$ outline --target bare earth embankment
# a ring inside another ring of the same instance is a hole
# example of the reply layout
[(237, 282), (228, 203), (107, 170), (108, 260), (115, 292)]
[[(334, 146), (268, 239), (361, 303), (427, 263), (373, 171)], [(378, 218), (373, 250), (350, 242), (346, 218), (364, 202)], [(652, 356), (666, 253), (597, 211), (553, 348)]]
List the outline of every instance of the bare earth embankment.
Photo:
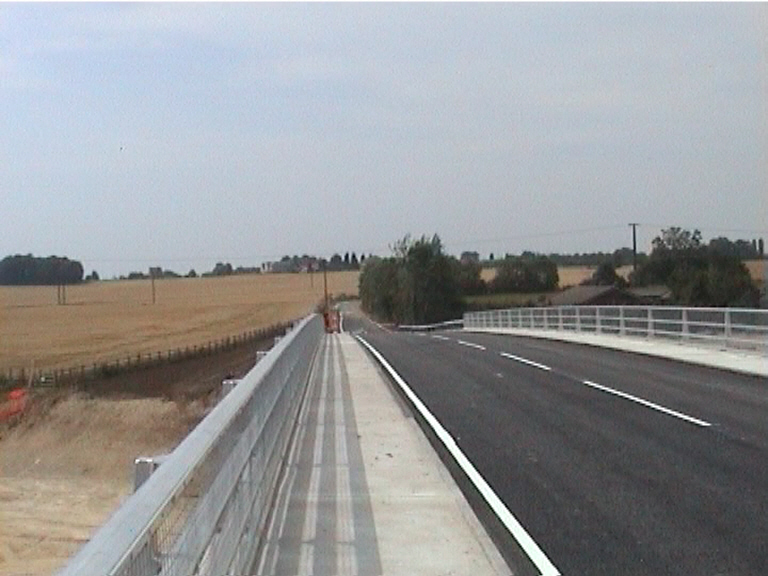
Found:
[[(171, 451), (212, 406), (220, 379), (230, 374), (240, 377), (255, 363), (256, 346), (248, 346), (201, 358), (144, 369), (90, 382), (84, 394), (50, 391), (35, 396), (34, 401), (18, 422), (0, 424), (0, 576), (50, 575), (60, 568), (132, 492), (134, 458), (141, 455), (157, 455)], [(56, 287), (0, 288), (0, 369), (33, 365), (39, 368), (63, 367), (201, 343), (301, 317), (313, 309), (323, 295), (322, 275), (268, 275), (221, 278), (156, 281), (156, 304), (152, 306), (150, 282), (107, 282), (67, 288), (67, 306), (56, 305)], [(334, 293), (357, 294), (357, 272), (329, 274), (329, 290)]]

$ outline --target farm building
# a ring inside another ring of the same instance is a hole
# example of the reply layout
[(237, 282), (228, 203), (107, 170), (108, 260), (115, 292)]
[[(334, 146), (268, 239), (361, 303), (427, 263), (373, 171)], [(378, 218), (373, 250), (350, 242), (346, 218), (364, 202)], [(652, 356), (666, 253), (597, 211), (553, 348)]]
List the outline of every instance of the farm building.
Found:
[(549, 298), (549, 305), (554, 306), (569, 306), (634, 305), (639, 303), (639, 299), (628, 291), (614, 286), (601, 286), (581, 285), (569, 288)]

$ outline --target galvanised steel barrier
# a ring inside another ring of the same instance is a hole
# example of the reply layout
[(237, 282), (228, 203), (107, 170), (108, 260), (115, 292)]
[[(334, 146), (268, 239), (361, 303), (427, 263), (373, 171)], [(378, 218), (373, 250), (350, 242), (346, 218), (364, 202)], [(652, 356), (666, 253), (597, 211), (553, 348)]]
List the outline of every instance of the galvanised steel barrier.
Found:
[(464, 317), (464, 329), (502, 329), (551, 330), (647, 338), (670, 339), (684, 343), (711, 344), (729, 349), (755, 350), (768, 354), (768, 310), (732, 308), (705, 308), (629, 306), (564, 306), (523, 308), (466, 313)]
[(457, 320), (453, 320), (437, 323), (425, 325), (400, 325), (396, 328), (400, 331), (421, 332), (427, 332), (439, 330), (461, 329), (463, 326), (463, 320), (459, 319)]
[(264, 527), (303, 392), (306, 386), (312, 361), (323, 333), (322, 319), (316, 315), (304, 319), (276, 345), (181, 443), (78, 553), (59, 574), (63, 576), (175, 576), (245, 574), (250, 568), (261, 542)]

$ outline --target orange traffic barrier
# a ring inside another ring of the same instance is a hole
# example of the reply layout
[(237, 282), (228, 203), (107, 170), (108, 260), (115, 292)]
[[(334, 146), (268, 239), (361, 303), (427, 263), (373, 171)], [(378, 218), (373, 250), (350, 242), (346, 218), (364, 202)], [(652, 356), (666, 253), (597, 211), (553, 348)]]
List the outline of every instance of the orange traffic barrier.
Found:
[(5, 401), (0, 407), (0, 420), (4, 420), (19, 413), (23, 412), (26, 407), (28, 395), (27, 394), (27, 390), (23, 388), (19, 388), (9, 392)]

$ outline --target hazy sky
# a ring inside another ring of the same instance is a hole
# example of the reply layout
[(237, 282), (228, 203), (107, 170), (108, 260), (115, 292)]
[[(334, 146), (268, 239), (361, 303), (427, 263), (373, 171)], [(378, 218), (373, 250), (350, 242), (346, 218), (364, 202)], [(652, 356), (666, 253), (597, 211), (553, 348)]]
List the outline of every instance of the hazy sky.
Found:
[(597, 251), (632, 245), (629, 222), (639, 222), (640, 249), (648, 249), (651, 238), (669, 224), (701, 229), (705, 237), (753, 238), (768, 233), (768, 4), (0, 4), (0, 254), (67, 255), (106, 277), (159, 265), (181, 273), (210, 270), (218, 260), (253, 266), (286, 254), (389, 253), (388, 246), (406, 234), (440, 234), (449, 252)]

